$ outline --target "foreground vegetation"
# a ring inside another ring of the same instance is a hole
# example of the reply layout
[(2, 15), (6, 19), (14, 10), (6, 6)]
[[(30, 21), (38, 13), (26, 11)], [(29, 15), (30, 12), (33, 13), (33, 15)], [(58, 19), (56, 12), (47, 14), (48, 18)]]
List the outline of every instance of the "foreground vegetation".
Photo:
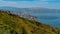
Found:
[(26, 18), (24, 18), (14, 14), (12, 14), (9, 12), (1, 11), (0, 9), (0, 34), (60, 34), (60, 29), (53, 27), (52, 27), (48, 25), (43, 24), (34, 20), (30, 20)]

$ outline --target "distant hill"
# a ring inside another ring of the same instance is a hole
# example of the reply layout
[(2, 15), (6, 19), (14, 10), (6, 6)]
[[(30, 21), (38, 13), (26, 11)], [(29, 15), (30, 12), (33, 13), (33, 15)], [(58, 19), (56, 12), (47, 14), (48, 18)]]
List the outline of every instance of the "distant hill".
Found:
[(20, 17), (19, 15), (13, 14), (9, 12), (3, 11), (0, 10), (0, 34), (60, 34), (60, 29), (47, 25), (43, 24), (40, 22), (34, 20), (30, 20), (26, 18)]
[(33, 13), (60, 13), (60, 10), (58, 9), (54, 9), (42, 8), (38, 7), (34, 8), (21, 8), (11, 7), (4, 6), (0, 7), (0, 9), (12, 11), (17, 12), (22, 12)]

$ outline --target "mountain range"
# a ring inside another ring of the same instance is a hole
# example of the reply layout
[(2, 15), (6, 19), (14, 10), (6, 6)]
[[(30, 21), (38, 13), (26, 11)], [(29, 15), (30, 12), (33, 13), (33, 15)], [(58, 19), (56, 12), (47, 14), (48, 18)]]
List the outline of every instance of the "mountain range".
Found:
[(37, 7), (27, 8), (21, 8), (13, 7), (4, 6), (0, 7), (0, 9), (5, 10), (16, 12), (22, 12), (33, 13), (60, 13), (60, 10), (58, 9), (54, 9), (42, 8)]

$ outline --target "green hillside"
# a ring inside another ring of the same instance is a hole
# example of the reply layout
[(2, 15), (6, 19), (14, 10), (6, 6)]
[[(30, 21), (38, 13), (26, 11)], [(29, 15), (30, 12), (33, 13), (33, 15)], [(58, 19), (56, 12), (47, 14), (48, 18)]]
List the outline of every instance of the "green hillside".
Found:
[(26, 18), (24, 18), (14, 14), (12, 14), (9, 12), (1, 11), (0, 9), (0, 34), (60, 34), (60, 29), (52, 27), (48, 25), (43, 24), (34, 20), (30, 20)]

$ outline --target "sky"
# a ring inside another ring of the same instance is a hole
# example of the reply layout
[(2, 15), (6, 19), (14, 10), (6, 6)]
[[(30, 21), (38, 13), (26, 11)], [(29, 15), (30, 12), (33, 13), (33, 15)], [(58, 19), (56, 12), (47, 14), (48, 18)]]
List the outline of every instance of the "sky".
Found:
[(0, 6), (8, 6), (21, 8), (27, 8), (36, 7), (47, 8), (56, 9), (60, 9), (60, 0), (0, 0)]

